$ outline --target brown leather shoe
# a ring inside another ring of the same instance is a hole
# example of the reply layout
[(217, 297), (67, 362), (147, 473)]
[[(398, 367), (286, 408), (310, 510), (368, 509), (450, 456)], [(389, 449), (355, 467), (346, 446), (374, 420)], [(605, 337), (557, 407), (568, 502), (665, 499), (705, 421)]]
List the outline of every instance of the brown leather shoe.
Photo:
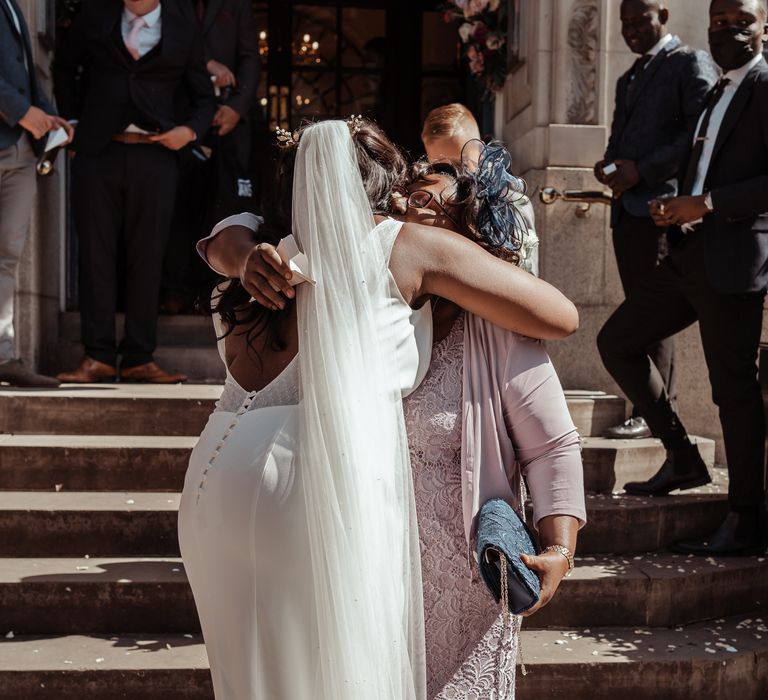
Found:
[(167, 384), (178, 383), (187, 381), (187, 376), (180, 373), (169, 373), (165, 371), (154, 362), (149, 362), (144, 364), (121, 370), (121, 381), (131, 383), (144, 383)]
[(86, 356), (83, 360), (78, 368), (71, 372), (63, 372), (57, 375), (58, 380), (65, 383), (96, 383), (116, 380), (117, 376), (116, 368), (107, 364)]

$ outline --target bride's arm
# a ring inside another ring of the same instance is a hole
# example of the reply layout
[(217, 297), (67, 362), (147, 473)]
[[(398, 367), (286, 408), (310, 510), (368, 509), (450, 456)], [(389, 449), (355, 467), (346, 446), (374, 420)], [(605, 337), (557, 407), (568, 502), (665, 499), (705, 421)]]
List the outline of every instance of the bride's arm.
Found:
[(439, 228), (405, 223), (394, 245), (390, 266), (394, 277), (407, 301), (412, 302), (422, 296), (433, 295), (448, 298), (467, 310), (507, 330), (538, 339), (558, 339), (568, 336), (577, 330), (579, 322), (578, 313), (573, 303), (553, 286), (516, 267), (493, 256), (476, 244), (457, 234)]

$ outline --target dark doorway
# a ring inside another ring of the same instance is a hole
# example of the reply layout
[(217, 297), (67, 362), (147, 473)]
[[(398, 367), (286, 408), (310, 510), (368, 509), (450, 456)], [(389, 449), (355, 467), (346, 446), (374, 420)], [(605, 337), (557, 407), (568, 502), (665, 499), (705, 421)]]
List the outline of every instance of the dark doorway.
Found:
[(446, 23), (438, 1), (431, 0), (396, 1), (368, 0), (272, 0), (254, 3), (261, 46), (263, 73), (257, 108), (260, 121), (270, 130), (296, 127), (302, 120), (362, 114), (376, 119), (393, 139), (412, 153), (419, 153), (421, 124), (428, 111), (438, 105), (453, 101), (477, 102), (469, 105), (479, 111), (480, 105), (471, 93), (462, 67), (457, 23)]

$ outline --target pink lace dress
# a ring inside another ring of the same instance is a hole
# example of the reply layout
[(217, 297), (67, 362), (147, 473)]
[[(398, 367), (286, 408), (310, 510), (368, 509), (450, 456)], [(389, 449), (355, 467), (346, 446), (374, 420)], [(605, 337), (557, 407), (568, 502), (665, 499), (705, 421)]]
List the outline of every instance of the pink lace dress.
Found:
[(478, 575), (470, 576), (462, 517), (461, 474), (461, 422), (464, 318), (461, 314), (446, 338), (434, 346), (429, 371), (421, 385), (404, 402), (414, 481), (422, 554), (427, 662), (428, 697), (438, 700), (507, 700), (514, 697), (515, 667), (520, 619), (513, 615), (502, 640), (502, 624), (498, 606), (492, 599)]

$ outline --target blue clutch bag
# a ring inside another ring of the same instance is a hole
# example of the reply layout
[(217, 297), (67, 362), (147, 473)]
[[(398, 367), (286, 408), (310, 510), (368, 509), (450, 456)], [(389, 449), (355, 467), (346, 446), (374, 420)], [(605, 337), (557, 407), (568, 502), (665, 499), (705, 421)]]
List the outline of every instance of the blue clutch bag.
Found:
[[(502, 579), (506, 577), (509, 609), (513, 614), (520, 614), (532, 608), (539, 600), (541, 590), (539, 577), (520, 560), (520, 554), (536, 555), (538, 553), (531, 531), (510, 505), (501, 499), (491, 499), (482, 506), (479, 515), (477, 543), (477, 552), (480, 572), (485, 583), (496, 601), (500, 602), (502, 598)], [(500, 553), (506, 558), (507, 576), (502, 577)]]

